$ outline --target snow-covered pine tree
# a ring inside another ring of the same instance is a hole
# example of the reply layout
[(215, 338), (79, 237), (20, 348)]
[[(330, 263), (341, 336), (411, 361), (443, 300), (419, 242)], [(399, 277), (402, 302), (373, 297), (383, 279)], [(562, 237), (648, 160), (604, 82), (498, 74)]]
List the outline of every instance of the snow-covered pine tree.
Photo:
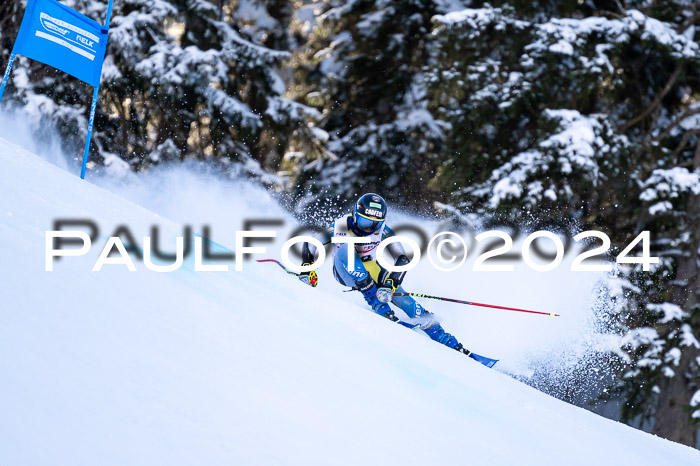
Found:
[[(273, 181), (266, 173), (276, 170), (282, 155), (292, 148), (305, 147), (315, 136), (306, 123), (316, 115), (314, 111), (283, 96), (288, 89), (278, 69), (290, 56), (289, 52), (270, 49), (259, 43), (284, 43), (284, 34), (275, 42), (267, 32), (283, 30), (275, 19), (268, 15), (264, 4), (255, 1), (159, 0), (124, 0), (115, 3), (100, 95), (91, 160), (99, 162), (107, 158), (112, 164), (123, 158), (136, 170), (165, 160), (210, 159), (224, 162), (232, 172), (258, 176)], [(91, 93), (89, 87), (56, 72), (36, 73), (43, 65), (33, 63), (18, 67), (19, 85), (14, 97), (20, 106), (34, 108), (41, 102), (41, 115), (59, 123), (63, 135), (73, 134), (78, 141), (85, 139), (85, 121)], [(65, 4), (99, 21), (104, 19), (107, 3), (82, 0), (65, 0)], [(7, 39), (3, 36), (3, 46), (8, 48)]]
[[(654, 420), (654, 433), (692, 446), (696, 445), (696, 423), (700, 416), (700, 308), (698, 301), (700, 286), (699, 260), (700, 246), (700, 155), (689, 169), (685, 167), (675, 166), (669, 169), (658, 168), (642, 183), (645, 188), (640, 197), (646, 209), (640, 220), (640, 228), (653, 232), (653, 253), (661, 257), (659, 264), (652, 267), (652, 273), (644, 272), (640, 265), (624, 267), (622, 274), (630, 292), (619, 299), (624, 309), (621, 321), (624, 332), (621, 342), (621, 357), (629, 365), (615, 387), (615, 394), (622, 394), (626, 402), (623, 406), (623, 418), (628, 421)], [(700, 154), (700, 141), (695, 147)]]
[(294, 70), (299, 86), (297, 91), (307, 104), (315, 106), (323, 115), (319, 129), (328, 134), (328, 147), (330, 154), (325, 157), (310, 157), (296, 164), (295, 173), (301, 190), (327, 190), (349, 197), (360, 191), (377, 190), (391, 200), (424, 200), (430, 193), (427, 184), (434, 174), (435, 156), (442, 142), (446, 128), (427, 111), (427, 101), (422, 68), (429, 52), (426, 47), (431, 27), (431, 17), (440, 11), (442, 2), (407, 0), (358, 0), (349, 2), (334, 0), (308, 4), (296, 12), (291, 30), (298, 42), (307, 42), (297, 52), (294, 63)]
[[(244, 2), (193, 0), (160, 1), (158, 9), (150, 2), (128, 0), (114, 19), (114, 53), (118, 76), (125, 77), (112, 88), (112, 104), (125, 118), (118, 118), (117, 123), (132, 125), (120, 132), (125, 137), (134, 138), (138, 143), (131, 152), (140, 158), (134, 161), (139, 165), (156, 162), (164, 158), (211, 158), (239, 162), (232, 165), (233, 171), (259, 175), (276, 169), (283, 154), (290, 149), (293, 140), (298, 142), (314, 135), (306, 127), (307, 120), (316, 115), (313, 110), (284, 97), (287, 87), (279, 71), (280, 65), (290, 56), (288, 52), (270, 49), (254, 42), (269, 42), (269, 31), (279, 29), (277, 22), (267, 14), (263, 4), (252, 0)], [(135, 103), (130, 87), (135, 78), (144, 82), (139, 89), (140, 95)], [(146, 43), (132, 43), (132, 37), (138, 37)]]
[(500, 8), (486, 6), (435, 17), (438, 44), (433, 71), (428, 74), (436, 113), (460, 131), (449, 132), (443, 163), (435, 182), (443, 189), (454, 190), (453, 198), (466, 210), (500, 211), (506, 216), (509, 212), (522, 220), (522, 206), (526, 207), (534, 218), (559, 218), (563, 212), (580, 219), (603, 208), (614, 199), (600, 193), (619, 185), (619, 177), (628, 171), (628, 139), (615, 131), (613, 105), (623, 99), (618, 88), (623, 58), (628, 50), (624, 28), (638, 28), (632, 20), (610, 20), (602, 17), (542, 19), (541, 13), (520, 12), (506, 5)]
[[(47, 141), (56, 130), (60, 136), (61, 145), (66, 151), (75, 153), (75, 160), (79, 160), (86, 135), (87, 119), (92, 98), (92, 88), (76, 79), (52, 68), (19, 55), (15, 60), (15, 64), (3, 98), (2, 106), (20, 107), (25, 118), (30, 122), (37, 141)], [(0, 66), (3, 74), (26, 8), (27, 0), (7, 0), (0, 5)], [(89, 11), (83, 10), (84, 13), (99, 21), (101, 17), (94, 15), (94, 8)], [(98, 5), (97, 9), (104, 21), (103, 5)], [(75, 3), (65, 2), (68, 6), (75, 7)]]
[(637, 2), (641, 10), (622, 10), (620, 2), (588, 2), (565, 12), (557, 2), (524, 2), (484, 4), (475, 1), (474, 8), (435, 17), (435, 35), (438, 42), (429, 91), (436, 115), (461, 131), (448, 132), (444, 159), (436, 182), (444, 189), (454, 188), (453, 201), (466, 211), (497, 212), (514, 219), (523, 219), (524, 210), (534, 219), (563, 218), (578, 229), (598, 229), (607, 233), (619, 251), (643, 230), (650, 230), (661, 263), (649, 272), (623, 268), (628, 294), (619, 301), (622, 355), (629, 363), (616, 392), (626, 401), (624, 415), (628, 421), (640, 414), (654, 418), (656, 434), (694, 446), (696, 430), (692, 420), (699, 417), (698, 356), (699, 314), (698, 234), (700, 230), (698, 122), (700, 95), (700, 48), (693, 32), (700, 19), (696, 5), (686, 2)]

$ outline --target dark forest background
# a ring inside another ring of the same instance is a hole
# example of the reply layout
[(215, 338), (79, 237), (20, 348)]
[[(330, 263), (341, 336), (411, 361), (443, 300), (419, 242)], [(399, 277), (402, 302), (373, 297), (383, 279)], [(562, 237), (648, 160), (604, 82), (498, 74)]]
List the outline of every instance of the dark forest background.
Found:
[[(619, 266), (612, 293), (620, 346), (613, 354), (620, 364), (608, 396), (621, 401), (623, 421), (652, 423), (654, 433), (695, 447), (700, 408), (700, 52), (700, 5), (692, 0), (465, 1), (455, 0), (319, 0), (115, 0), (90, 159), (91, 172), (118, 166), (138, 171), (191, 159), (207, 160), (225, 175), (248, 178), (280, 193), (289, 209), (298, 213), (313, 201), (344, 205), (360, 192), (375, 191), (404, 206), (458, 218), (471, 213), (532, 229), (543, 227), (569, 234), (594, 228), (610, 236), (615, 255), (643, 231), (651, 231), (651, 254), (661, 259), (645, 273), (640, 263)], [(66, 153), (82, 155), (92, 88), (62, 73), (20, 56), (2, 104), (31, 115), (37, 126), (58, 131)], [(0, 4), (0, 64), (6, 65), (27, 1), (3, 0)], [(65, 0), (64, 4), (104, 22), (107, 1)]]

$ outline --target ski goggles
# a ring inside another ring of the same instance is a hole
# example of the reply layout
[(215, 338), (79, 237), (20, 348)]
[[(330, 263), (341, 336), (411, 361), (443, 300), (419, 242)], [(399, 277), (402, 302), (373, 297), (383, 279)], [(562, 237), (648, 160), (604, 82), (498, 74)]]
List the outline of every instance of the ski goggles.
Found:
[(383, 224), (384, 220), (378, 220), (362, 216), (358, 214), (355, 217), (355, 222), (358, 227), (363, 230), (368, 231), (375, 231)]

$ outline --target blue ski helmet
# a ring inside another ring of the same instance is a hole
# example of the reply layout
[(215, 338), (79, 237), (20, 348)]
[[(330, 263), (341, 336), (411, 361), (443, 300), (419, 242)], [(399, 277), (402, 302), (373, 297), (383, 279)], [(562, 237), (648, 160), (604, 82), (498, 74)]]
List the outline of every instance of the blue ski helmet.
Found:
[(370, 234), (378, 230), (384, 222), (387, 214), (387, 204), (381, 196), (373, 193), (368, 193), (361, 196), (357, 201), (354, 206), (352, 219), (356, 227), (366, 233)]

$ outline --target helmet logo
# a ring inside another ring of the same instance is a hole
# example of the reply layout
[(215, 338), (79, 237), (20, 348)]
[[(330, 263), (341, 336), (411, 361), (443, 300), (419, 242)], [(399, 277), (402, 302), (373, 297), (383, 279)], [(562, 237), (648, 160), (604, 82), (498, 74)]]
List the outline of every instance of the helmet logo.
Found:
[(371, 216), (382, 218), (384, 213), (379, 210), (373, 209), (367, 208), (369, 209), (365, 209), (365, 214)]
[(380, 200), (379, 196), (375, 195), (373, 195), (371, 199), (373, 200), (371, 201), (378, 202), (376, 203), (380, 202)]
[(379, 209), (382, 209), (382, 205), (378, 203), (374, 202), (370, 202), (369, 204), (371, 208), (372, 207)]

